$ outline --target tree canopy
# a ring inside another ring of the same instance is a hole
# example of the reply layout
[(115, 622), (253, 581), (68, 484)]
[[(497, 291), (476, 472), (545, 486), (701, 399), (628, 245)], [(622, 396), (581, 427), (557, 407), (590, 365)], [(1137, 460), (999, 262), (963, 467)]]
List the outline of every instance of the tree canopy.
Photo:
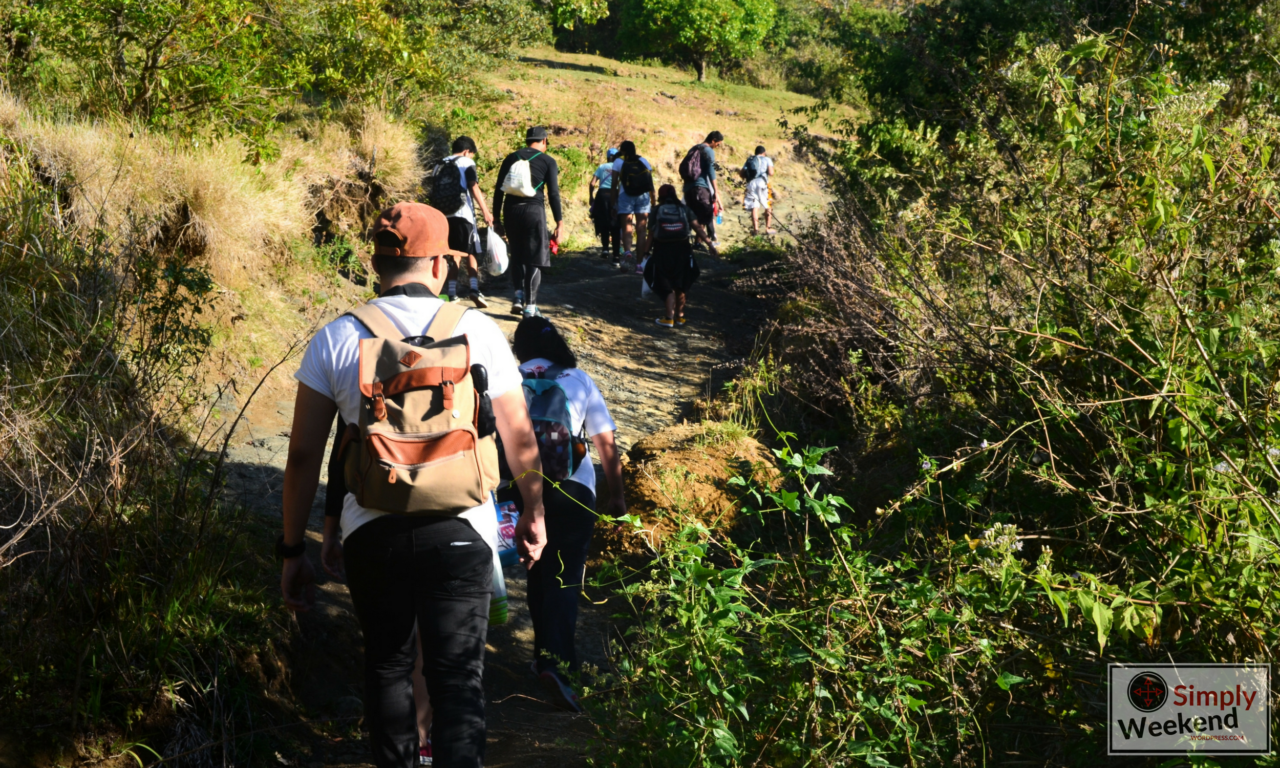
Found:
[(707, 66), (729, 59), (746, 57), (761, 44), (773, 26), (776, 10), (774, 0), (624, 0), (622, 7), (622, 24), (621, 37), (634, 53), (647, 53), (689, 62), (696, 68), (700, 82), (706, 79)]

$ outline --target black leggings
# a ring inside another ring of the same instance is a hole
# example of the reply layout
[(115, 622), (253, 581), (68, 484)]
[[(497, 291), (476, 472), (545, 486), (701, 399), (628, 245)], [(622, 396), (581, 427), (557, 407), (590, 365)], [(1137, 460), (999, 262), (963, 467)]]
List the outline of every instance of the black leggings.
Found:
[(534, 651), (538, 672), (557, 669), (563, 664), (570, 670), (578, 667), (574, 640), (579, 597), (583, 584), (586, 560), (596, 518), (594, 493), (584, 485), (567, 479), (557, 488), (548, 482), (544, 486), (544, 500), (547, 543), (540, 559), (528, 572), (528, 601), (535, 632)]
[(441, 768), (482, 768), (486, 736), (482, 676), (492, 582), (493, 553), (487, 542), (463, 519), (454, 517), (388, 515), (368, 522), (347, 537), (344, 550), (350, 593), (365, 641), (365, 713), (375, 764), (379, 768), (404, 768), (417, 765), (418, 738), (411, 677), (421, 638), (426, 686), (434, 706), (432, 737), (435, 765)]
[(513, 285), (516, 290), (523, 291), (525, 305), (536, 305), (537, 292), (541, 282), (541, 270), (537, 267), (524, 265), (513, 261), (509, 268)]

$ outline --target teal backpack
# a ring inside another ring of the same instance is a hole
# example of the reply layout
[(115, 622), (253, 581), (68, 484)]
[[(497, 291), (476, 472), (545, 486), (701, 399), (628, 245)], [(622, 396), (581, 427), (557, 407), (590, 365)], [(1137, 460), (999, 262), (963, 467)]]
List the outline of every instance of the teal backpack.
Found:
[(522, 381), (526, 402), (539, 448), (543, 475), (549, 480), (556, 482), (567, 480), (580, 465), (586, 454), (585, 439), (573, 435), (572, 422), (568, 395), (556, 379), (565, 369), (559, 366), (553, 366)]

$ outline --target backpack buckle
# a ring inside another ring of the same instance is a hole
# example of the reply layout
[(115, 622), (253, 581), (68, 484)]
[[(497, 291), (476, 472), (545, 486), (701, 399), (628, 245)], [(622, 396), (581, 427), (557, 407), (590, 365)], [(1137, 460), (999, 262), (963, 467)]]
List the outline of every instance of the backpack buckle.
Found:
[(374, 416), (377, 421), (382, 421), (387, 419), (387, 411), (385, 403), (385, 396), (381, 393), (377, 393), (372, 397), (373, 403)]
[(453, 410), (455, 383), (449, 379), (441, 382), (443, 398), (443, 406), (444, 410), (449, 411)]

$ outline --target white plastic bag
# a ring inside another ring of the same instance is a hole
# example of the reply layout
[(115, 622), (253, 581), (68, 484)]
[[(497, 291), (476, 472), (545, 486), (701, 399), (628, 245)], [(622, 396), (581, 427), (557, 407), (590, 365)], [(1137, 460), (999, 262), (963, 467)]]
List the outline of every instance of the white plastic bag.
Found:
[(463, 517), (489, 546), (493, 556), (492, 594), (490, 604), (490, 626), (507, 623), (509, 616), (508, 595), (502, 565), (499, 554), (501, 536), (495, 507), (496, 501), (491, 493), (491, 503), (480, 506), (480, 514), (465, 513)]
[[(648, 280), (647, 274), (642, 274), (642, 283), (641, 298), (650, 298), (656, 296)], [(647, 265), (649, 258), (647, 258), (640, 264), (641, 270), (643, 270)]]
[(485, 236), (484, 250), (486, 257), (486, 268), (490, 275), (495, 276), (506, 274), (509, 264), (507, 245), (491, 226)]
[(541, 184), (534, 186), (532, 182), (530, 161), (542, 153), (538, 153), (527, 159), (517, 159), (512, 165), (503, 181), (501, 189), (504, 193), (518, 197), (531, 198), (535, 196)]

